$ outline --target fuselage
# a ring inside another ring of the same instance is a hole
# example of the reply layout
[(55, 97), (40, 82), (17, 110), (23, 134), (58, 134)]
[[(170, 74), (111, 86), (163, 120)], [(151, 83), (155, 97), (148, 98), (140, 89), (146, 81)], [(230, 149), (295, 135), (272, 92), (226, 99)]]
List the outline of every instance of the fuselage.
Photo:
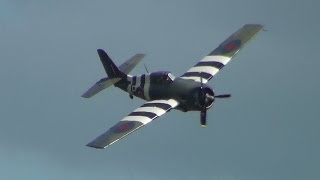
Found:
[[(114, 85), (129, 93), (130, 97), (134, 96), (138, 97), (147, 101), (163, 99), (174, 99), (179, 102), (179, 106), (175, 108), (182, 111), (200, 111), (202, 108), (199, 101), (199, 93), (200, 89), (205, 89), (210, 92), (210, 95), (214, 96), (213, 90), (205, 84), (191, 80), (179, 78), (175, 78), (170, 72), (162, 71), (154, 72), (150, 74), (145, 74), (137, 76), (132, 76), (128, 75), (127, 79), (123, 79)], [(205, 108), (211, 107), (211, 105)]]

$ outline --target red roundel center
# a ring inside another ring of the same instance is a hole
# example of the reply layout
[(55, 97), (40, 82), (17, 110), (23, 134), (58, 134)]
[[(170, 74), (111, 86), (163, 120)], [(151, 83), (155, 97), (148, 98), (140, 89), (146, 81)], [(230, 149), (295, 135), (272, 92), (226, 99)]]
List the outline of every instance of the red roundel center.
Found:
[(118, 127), (118, 131), (121, 132), (127, 131), (130, 127), (128, 123), (124, 124), (123, 124)]
[(239, 49), (240, 45), (241, 45), (241, 41), (237, 39), (235, 40), (233, 40), (228, 43), (225, 45), (224, 44), (223, 51), (224, 53), (228, 53), (236, 50)]
[(237, 48), (237, 44), (233, 41), (234, 42), (231, 42), (228, 44), (227, 45), (225, 48), (227, 51), (231, 51)]

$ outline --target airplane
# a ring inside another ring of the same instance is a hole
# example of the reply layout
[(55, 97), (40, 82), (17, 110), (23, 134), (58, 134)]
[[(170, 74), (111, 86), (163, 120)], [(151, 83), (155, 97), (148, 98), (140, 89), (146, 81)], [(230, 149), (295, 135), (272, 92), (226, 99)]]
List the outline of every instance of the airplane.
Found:
[(130, 98), (137, 97), (147, 101), (145, 103), (123, 118), (123, 119), (97, 138), (86, 145), (98, 149), (103, 149), (116, 142), (149, 123), (172, 109), (179, 110), (183, 112), (194, 111), (200, 111), (200, 123), (204, 128), (207, 124), (207, 110), (211, 108), (216, 98), (228, 98), (232, 95), (228, 94), (216, 95), (212, 88), (207, 84), (209, 80), (219, 72), (240, 50), (245, 44), (261, 30), (263, 29), (263, 25), (257, 24), (246, 24), (234, 33), (224, 41), (215, 49), (187, 71), (179, 77), (175, 77), (170, 71), (160, 71), (134, 76), (128, 74), (142, 59), (146, 55), (142, 54), (137, 54), (118, 67), (114, 63), (105, 51), (101, 49), (97, 50), (100, 59), (108, 77), (101, 79), (81, 96), (85, 98), (90, 98), (106, 88), (113, 85), (128, 93)]

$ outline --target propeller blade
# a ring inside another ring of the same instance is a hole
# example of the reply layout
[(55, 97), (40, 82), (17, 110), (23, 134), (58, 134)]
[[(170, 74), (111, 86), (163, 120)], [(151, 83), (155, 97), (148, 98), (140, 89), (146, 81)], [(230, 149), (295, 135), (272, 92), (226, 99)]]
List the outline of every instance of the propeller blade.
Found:
[(200, 117), (200, 123), (202, 127), (206, 127), (207, 123), (206, 124), (206, 119), (207, 115), (206, 114), (206, 110), (202, 111), (201, 110)]
[(224, 94), (215, 96), (217, 98), (230, 98), (231, 96), (231, 94)]

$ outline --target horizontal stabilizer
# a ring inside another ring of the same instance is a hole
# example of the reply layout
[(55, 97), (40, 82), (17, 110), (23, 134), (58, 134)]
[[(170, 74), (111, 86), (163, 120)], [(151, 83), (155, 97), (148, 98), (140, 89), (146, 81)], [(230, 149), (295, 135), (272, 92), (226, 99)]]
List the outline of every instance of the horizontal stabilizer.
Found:
[(132, 57), (128, 60), (119, 66), (120, 71), (124, 72), (123, 73), (127, 74), (145, 57), (145, 54), (139, 54), (141, 53), (137, 54)]
[(108, 78), (104, 78), (102, 79), (95, 84), (81, 96), (85, 98), (89, 98), (91, 97), (108, 87), (121, 80), (121, 78), (111, 78), (113, 79)]

